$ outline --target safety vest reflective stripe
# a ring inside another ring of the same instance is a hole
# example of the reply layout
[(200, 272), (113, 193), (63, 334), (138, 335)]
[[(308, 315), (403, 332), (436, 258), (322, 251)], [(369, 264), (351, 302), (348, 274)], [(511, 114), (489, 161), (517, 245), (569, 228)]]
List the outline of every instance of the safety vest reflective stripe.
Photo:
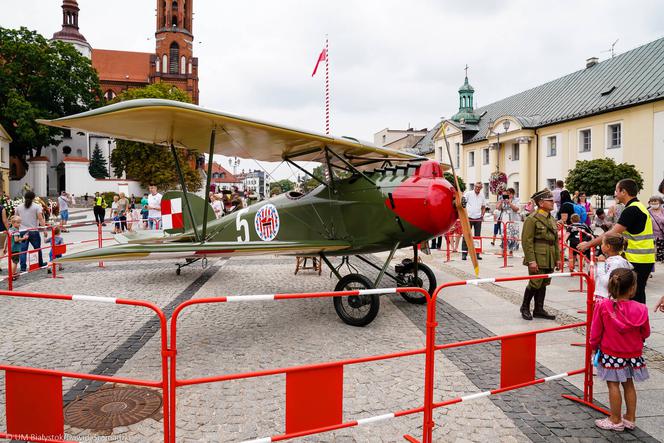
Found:
[(656, 248), (650, 249), (632, 249), (628, 248), (625, 252), (627, 253), (634, 254), (655, 254), (656, 252)]
[(656, 238), (654, 234), (650, 235), (649, 234), (639, 235), (632, 235), (626, 232), (623, 232), (623, 236), (628, 239), (639, 241), (637, 240), (644, 240), (653, 239), (653, 240)]
[(646, 223), (642, 232), (631, 234), (623, 231), (624, 238), (627, 238), (628, 242), (625, 254), (625, 258), (630, 262), (635, 263), (654, 263), (656, 250), (654, 239), (655, 239), (651, 217), (644, 205), (637, 201), (628, 206), (635, 206), (646, 215)]

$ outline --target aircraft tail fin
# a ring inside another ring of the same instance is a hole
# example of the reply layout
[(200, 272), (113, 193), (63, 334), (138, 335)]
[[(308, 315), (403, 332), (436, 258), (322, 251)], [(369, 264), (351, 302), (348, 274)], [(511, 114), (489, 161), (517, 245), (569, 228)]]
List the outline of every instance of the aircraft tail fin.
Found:
[[(161, 203), (162, 225), (165, 233), (171, 234), (187, 232), (193, 230), (193, 224), (186, 206), (183, 192), (179, 191), (168, 191), (163, 195)], [(187, 193), (187, 198), (191, 207), (191, 212), (194, 218), (196, 226), (202, 225), (205, 205), (208, 205), (207, 219), (208, 223), (216, 218), (215, 214), (212, 208), (203, 198), (191, 193)]]

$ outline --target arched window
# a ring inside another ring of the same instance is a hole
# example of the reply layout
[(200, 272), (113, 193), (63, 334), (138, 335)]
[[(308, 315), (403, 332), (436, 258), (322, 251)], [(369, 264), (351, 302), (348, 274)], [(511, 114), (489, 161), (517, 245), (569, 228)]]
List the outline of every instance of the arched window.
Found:
[(107, 101), (110, 101), (114, 99), (117, 95), (113, 91), (109, 89), (109, 91), (108, 89), (104, 95), (104, 96)]
[(188, 66), (188, 73), (191, 74), (192, 74), (192, 63), (190, 59)]
[(173, 74), (177, 74), (178, 72), (179, 51), (179, 47), (177, 43), (173, 42), (170, 46), (169, 57), (170, 58), (169, 73)]
[(165, 53), (162, 58), (162, 72), (166, 73), (167, 71), (168, 73), (168, 61), (167, 56)]
[(160, 61), (158, 57), (155, 62), (156, 72), (159, 73), (160, 71)]
[(186, 57), (184, 56), (181, 57), (180, 72), (182, 75), (186, 74)]
[(162, 7), (162, 20), (161, 27), (166, 27), (166, 21), (167, 13), (166, 0), (163, 0)]
[(178, 24), (177, 15), (174, 14), (172, 17), (172, 27), (177, 27)]

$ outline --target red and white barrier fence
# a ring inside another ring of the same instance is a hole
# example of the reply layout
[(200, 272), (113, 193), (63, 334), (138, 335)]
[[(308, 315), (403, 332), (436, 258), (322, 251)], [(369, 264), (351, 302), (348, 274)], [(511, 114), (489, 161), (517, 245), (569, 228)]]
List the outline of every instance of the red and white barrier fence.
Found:
[(162, 392), (164, 421), (164, 442), (168, 442), (168, 433), (170, 428), (168, 370), (168, 363), (166, 317), (160, 308), (150, 302), (110, 297), (83, 295), (34, 293), (0, 290), (0, 296), (91, 303), (134, 306), (149, 309), (157, 315), (160, 323), (161, 347), (161, 380), (147, 380), (64, 371), (4, 364), (0, 364), (0, 370), (5, 372), (5, 402), (6, 432), (0, 432), (0, 439), (26, 440), (45, 443), (66, 443), (64, 432), (63, 393), (62, 378), (70, 378), (147, 387), (158, 389)]
[[(147, 386), (160, 389), (163, 395), (164, 415), (164, 443), (175, 443), (177, 428), (176, 404), (179, 390), (189, 386), (268, 376), (285, 376), (285, 430), (282, 434), (260, 437), (246, 442), (275, 442), (347, 428), (370, 425), (413, 414), (423, 413), (423, 442), (432, 443), (434, 425), (433, 414), (436, 409), (572, 376), (584, 374), (583, 398), (566, 395), (564, 397), (603, 412), (607, 412), (593, 403), (593, 384), (589, 330), (592, 317), (594, 282), (591, 275), (576, 272), (533, 276), (477, 279), (446, 283), (438, 287), (432, 296), (420, 288), (387, 288), (331, 292), (245, 295), (195, 299), (184, 302), (176, 307), (171, 318), (169, 341), (165, 314), (156, 306), (144, 301), (84, 295), (41, 294), (7, 291), (0, 291), (0, 296), (19, 297), (140, 306), (154, 311), (159, 316), (161, 335), (162, 380), (142, 380), (5, 365), (0, 365), (0, 370), (6, 371), (7, 409), (7, 432), (0, 432), (0, 438), (16, 438), (22, 435), (63, 436), (62, 405), (62, 377)], [(181, 313), (195, 305), (227, 303), (259, 303), (318, 298), (349, 297), (404, 293), (418, 293), (427, 298), (426, 343), (423, 348), (335, 361), (185, 379), (177, 378), (178, 351), (177, 334)], [(542, 329), (444, 344), (436, 344), (437, 321), (436, 317), (437, 299), (446, 289), (455, 286), (476, 286), (481, 284), (520, 281), (548, 278), (577, 278), (586, 279), (586, 321)], [(416, 404), (409, 408), (343, 421), (344, 380), (344, 366), (424, 355), (424, 397), (422, 405)], [(440, 401), (434, 401), (435, 353), (449, 349), (498, 341), (501, 342), (500, 387)], [(586, 346), (584, 358), (577, 368), (543, 378), (535, 378), (536, 354), (536, 336), (581, 327), (586, 328)], [(63, 439), (31, 438), (32, 441), (63, 443)], [(403, 436), (410, 442), (420, 442), (413, 436)], [(16, 392), (21, 392), (21, 401), (17, 400)]]

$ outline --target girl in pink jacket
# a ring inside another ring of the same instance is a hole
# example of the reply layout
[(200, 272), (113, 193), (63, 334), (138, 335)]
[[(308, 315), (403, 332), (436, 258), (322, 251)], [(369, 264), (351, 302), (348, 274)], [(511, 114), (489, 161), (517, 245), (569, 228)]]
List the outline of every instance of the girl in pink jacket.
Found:
[[(611, 414), (608, 418), (595, 420), (596, 425), (603, 429), (622, 431), (626, 428), (634, 429), (637, 396), (633, 381), (645, 381), (649, 376), (642, 353), (644, 341), (650, 334), (647, 306), (630, 299), (635, 295), (636, 285), (636, 274), (628, 269), (620, 268), (612, 271), (609, 278), (608, 291), (611, 298), (598, 301), (594, 309), (591, 329), (590, 342), (591, 348), (599, 350), (598, 367), (598, 376), (607, 382)], [(620, 387), (622, 383), (627, 413), (622, 417), (621, 405), (622, 401)]]

